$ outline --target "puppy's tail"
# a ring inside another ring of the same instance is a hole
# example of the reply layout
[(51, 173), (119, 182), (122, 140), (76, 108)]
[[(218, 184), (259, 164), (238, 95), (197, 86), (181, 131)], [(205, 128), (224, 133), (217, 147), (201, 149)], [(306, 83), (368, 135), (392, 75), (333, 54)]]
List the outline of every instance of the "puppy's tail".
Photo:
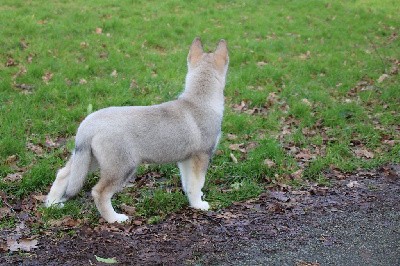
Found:
[(65, 198), (70, 198), (74, 196), (79, 193), (82, 188), (85, 181), (90, 168), (92, 157), (91, 149), (90, 144), (82, 144), (76, 145), (73, 155), (71, 158), (71, 163), (70, 174), (68, 180), (68, 184), (66, 188), (65, 194)]

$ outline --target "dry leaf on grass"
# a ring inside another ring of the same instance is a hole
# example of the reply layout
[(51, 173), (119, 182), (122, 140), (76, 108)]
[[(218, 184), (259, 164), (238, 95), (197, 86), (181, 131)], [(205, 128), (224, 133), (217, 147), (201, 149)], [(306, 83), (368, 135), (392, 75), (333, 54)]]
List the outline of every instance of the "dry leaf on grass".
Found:
[(311, 159), (315, 159), (316, 157), (316, 155), (312, 154), (311, 153), (309, 149), (303, 149), (299, 151), (295, 156), (296, 159), (301, 159), (307, 161), (309, 161)]
[(267, 108), (272, 106), (273, 105), (278, 102), (278, 97), (276, 93), (277, 92), (270, 92), (267, 97), (266, 102), (264, 106), (265, 107)]
[(47, 72), (42, 76), (42, 80), (43, 80), (45, 84), (48, 84), (49, 82), (53, 77), (53, 73), (52, 73), (48, 71), (49, 72)]
[(125, 204), (121, 204), (120, 207), (123, 211), (129, 215), (135, 215), (136, 211), (135, 207), (134, 206), (130, 206)]
[(131, 89), (135, 89), (139, 88), (139, 87), (136, 80), (134, 79), (132, 79), (130, 85), (129, 89), (130, 88)]
[(7, 245), (8, 249), (12, 252), (18, 251), (18, 250), (30, 252), (32, 250), (37, 248), (38, 241), (35, 239), (24, 238), (18, 239), (18, 237), (14, 236), (11, 236), (7, 237)]
[(83, 222), (79, 219), (74, 219), (70, 216), (65, 216), (63, 219), (59, 220), (53, 220), (49, 221), (49, 223), (51, 226), (58, 227), (62, 226), (69, 227), (75, 227), (81, 224)]
[(42, 194), (36, 194), (32, 195), (32, 198), (38, 201), (39, 202), (44, 202), (47, 196)]
[(304, 169), (300, 169), (294, 172), (290, 175), (293, 179), (300, 179), (302, 178), (303, 170)]
[(20, 181), (22, 178), (22, 173), (11, 173), (13, 174), (8, 174), (3, 180), (7, 182), (13, 182)]
[(113, 70), (111, 74), (109, 75), (114, 78), (118, 77), (118, 73), (117, 70)]
[(235, 111), (239, 111), (240, 112), (246, 110), (247, 110), (247, 106), (248, 106), (246, 102), (242, 100), (240, 103), (241, 104), (233, 104), (232, 107)]
[(311, 107), (312, 105), (312, 104), (308, 99), (304, 98), (300, 101), (302, 101), (302, 103), (306, 104), (306, 105)]
[(17, 155), (11, 155), (5, 159), (7, 160), (5, 161), (6, 165), (13, 166), (15, 166), (17, 161), (18, 161), (18, 159)]
[(0, 219), (1, 219), (8, 216), (11, 212), (10, 208), (6, 207), (2, 207), (1, 209), (0, 207)]
[(63, 145), (67, 142), (67, 139), (64, 137), (57, 137), (54, 139), (49, 136), (46, 136), (45, 138), (45, 142), (44, 146), (48, 148), (58, 148)]
[(227, 139), (230, 140), (235, 140), (239, 137), (238, 136), (234, 134), (228, 133), (227, 135)]
[(5, 65), (6, 67), (10, 67), (18, 65), (17, 64), (13, 58), (9, 57), (6, 62)]
[(370, 159), (374, 158), (374, 153), (371, 152), (364, 148), (358, 148), (354, 150), (355, 155), (359, 158), (363, 158)]
[(264, 163), (268, 168), (272, 168), (272, 167), (276, 166), (276, 163), (269, 159), (265, 159), (264, 162)]
[(244, 143), (239, 143), (241, 144), (231, 144), (229, 145), (229, 149), (233, 151), (239, 151), (243, 153), (246, 153), (246, 149), (245, 148)]
[(308, 51), (306, 53), (298, 55), (300, 56), (298, 57), (302, 60), (306, 60), (310, 58), (311, 57), (311, 53), (312, 52)]
[(264, 61), (259, 61), (261, 62), (257, 62), (257, 66), (262, 67), (268, 64), (268, 63)]
[(389, 77), (389, 75), (387, 74), (383, 74), (378, 78), (377, 82), (380, 83), (384, 82), (383, 81)]
[(33, 152), (37, 155), (40, 156), (44, 154), (43, 148), (41, 146), (33, 144), (34, 143), (28, 142), (26, 146), (28, 150), (32, 151)]

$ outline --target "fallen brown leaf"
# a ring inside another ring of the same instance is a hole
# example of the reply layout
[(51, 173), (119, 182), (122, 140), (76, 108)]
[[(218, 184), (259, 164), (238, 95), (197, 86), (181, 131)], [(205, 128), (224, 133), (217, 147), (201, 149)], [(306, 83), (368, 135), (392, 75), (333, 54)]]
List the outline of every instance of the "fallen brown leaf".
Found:
[(7, 182), (13, 182), (20, 181), (22, 178), (22, 174), (20, 173), (11, 173), (13, 174), (8, 174), (3, 180)]
[(235, 111), (242, 111), (247, 110), (247, 106), (248, 106), (246, 102), (242, 100), (240, 103), (241, 104), (233, 104), (232, 107)]
[(365, 158), (370, 159), (374, 158), (374, 153), (371, 152), (364, 148), (358, 148), (354, 150), (355, 155), (360, 158), (364, 157)]
[(229, 149), (233, 151), (239, 151), (243, 153), (246, 153), (246, 150), (244, 146), (244, 143), (239, 143), (241, 144), (231, 144), (229, 145)]
[(380, 83), (384, 82), (383, 81), (389, 77), (389, 75), (387, 74), (383, 74), (378, 78), (377, 82)]
[(18, 250), (30, 252), (33, 249), (39, 248), (37, 247), (38, 241), (35, 239), (24, 238), (18, 239), (16, 237), (10, 236), (8, 237), (7, 238), (7, 243), (8, 249), (12, 252), (18, 251)]
[(30, 62), (31, 64), (34, 56), (33, 54), (29, 54), (26, 60), (28, 64), (29, 63), (30, 65)]
[(44, 202), (47, 196), (42, 194), (36, 194), (32, 196), (33, 198), (39, 202)]
[(123, 211), (129, 215), (134, 215), (136, 212), (136, 210), (134, 206), (130, 206), (125, 204), (121, 204), (120, 207)]
[(230, 140), (235, 140), (239, 137), (238, 136), (234, 134), (228, 133), (227, 135), (227, 139)]
[(49, 72), (46, 72), (42, 77), (42, 81), (43, 79), (44, 83), (48, 84), (49, 82), (53, 77), (53, 73), (52, 73), (48, 71)]
[(27, 49), (29, 45), (28, 44), (25, 39), (21, 39), (19, 44), (20, 44), (21, 49), (25, 50), (26, 49)]
[(74, 219), (70, 216), (65, 216), (63, 219), (59, 220), (53, 220), (49, 221), (49, 223), (51, 226), (58, 227), (62, 226), (69, 227), (75, 227), (81, 224), (82, 221), (78, 219)]
[(268, 64), (268, 63), (264, 61), (259, 61), (261, 62), (257, 62), (257, 66), (262, 67)]
[(308, 99), (304, 98), (301, 100), (301, 101), (308, 106), (310, 106), (311, 108), (312, 104)]
[(264, 162), (265, 165), (269, 168), (275, 167), (276, 165), (276, 163), (269, 159), (265, 159)]
[(80, 44), (81, 48), (85, 48), (89, 47), (89, 43), (85, 42), (81, 42)]
[(44, 154), (43, 148), (41, 146), (33, 144), (34, 143), (28, 142), (26, 146), (28, 150), (32, 151), (33, 152), (37, 155), (40, 156)]
[(136, 80), (134, 79), (132, 79), (130, 85), (129, 89), (130, 88), (131, 89), (135, 89), (139, 88), (139, 87)]
[(111, 74), (109, 75), (114, 78), (118, 77), (118, 73), (117, 70), (113, 70)]
[(46, 136), (44, 146), (48, 148), (58, 148), (63, 145), (67, 142), (67, 139), (64, 137), (58, 137), (54, 139), (49, 136)]
[(304, 169), (300, 169), (294, 172), (290, 175), (293, 179), (300, 179), (302, 178), (303, 170)]
[(14, 166), (18, 160), (18, 159), (17, 155), (12, 155), (8, 157), (7, 157), (5, 162), (6, 164), (7, 165)]
[(134, 220), (132, 223), (135, 225), (139, 226), (143, 224), (143, 221), (139, 220)]
[(298, 55), (300, 56), (298, 57), (302, 60), (306, 60), (310, 58), (311, 57), (311, 53), (312, 52), (308, 51), (306, 53)]
[(296, 159), (302, 159), (307, 161), (311, 159), (314, 159), (316, 156), (312, 154), (311, 153), (309, 149), (303, 149), (299, 151), (295, 156)]
[(6, 207), (1, 207), (0, 210), (0, 219), (4, 219), (3, 218), (8, 216), (11, 212), (10, 208)]
[(272, 106), (276, 103), (278, 102), (278, 97), (276, 93), (277, 92), (270, 92), (267, 97), (266, 102), (264, 106), (264, 107), (268, 108)]
[(5, 65), (6, 67), (10, 67), (18, 65), (17, 64), (13, 58), (9, 57), (6, 62)]
[(399, 72), (400, 61), (398, 60), (394, 60), (394, 63), (391, 68), (390, 73), (392, 75), (397, 75)]
[(15, 80), (19, 77), (25, 75), (27, 72), (27, 70), (25, 66), (20, 66), (18, 72), (16, 73), (12, 76), (13, 80)]

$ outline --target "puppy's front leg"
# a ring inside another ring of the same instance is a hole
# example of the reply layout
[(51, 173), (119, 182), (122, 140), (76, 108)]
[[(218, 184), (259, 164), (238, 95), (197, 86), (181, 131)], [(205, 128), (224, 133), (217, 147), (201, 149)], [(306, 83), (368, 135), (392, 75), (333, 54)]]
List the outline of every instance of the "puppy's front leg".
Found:
[(205, 181), (205, 177), (209, 162), (210, 156), (206, 154), (196, 154), (190, 158), (178, 164), (180, 169), (181, 176), (183, 188), (188, 198), (190, 206), (194, 208), (204, 210), (208, 210), (209, 206), (208, 202), (202, 200), (202, 189), (204, 185)]

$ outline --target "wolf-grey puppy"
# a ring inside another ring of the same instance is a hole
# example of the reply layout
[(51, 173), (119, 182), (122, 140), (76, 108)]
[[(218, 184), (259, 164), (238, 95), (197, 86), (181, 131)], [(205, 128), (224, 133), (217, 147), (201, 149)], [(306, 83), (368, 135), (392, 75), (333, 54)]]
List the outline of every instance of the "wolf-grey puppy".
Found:
[(56, 178), (46, 199), (46, 206), (59, 204), (76, 195), (81, 189), (88, 173), (99, 168), (101, 177), (98, 183), (92, 188), (92, 196), (101, 215), (108, 222), (123, 222), (128, 219), (127, 215), (116, 213), (111, 204), (111, 197), (118, 191), (122, 189), (124, 185), (135, 173), (136, 168), (142, 163), (163, 163), (178, 162), (183, 189), (187, 196), (191, 207), (198, 209), (207, 210), (209, 206), (208, 202), (202, 200), (202, 191), (209, 162), (219, 140), (224, 106), (224, 94), (225, 80), (229, 61), (227, 45), (224, 40), (220, 40), (214, 53), (204, 53), (200, 39), (196, 38), (191, 45), (187, 59), (188, 70), (184, 92), (175, 100), (157, 105), (149, 106), (115, 107), (106, 108), (90, 114), (80, 125), (77, 132), (74, 151), (66, 166), (58, 171)]

